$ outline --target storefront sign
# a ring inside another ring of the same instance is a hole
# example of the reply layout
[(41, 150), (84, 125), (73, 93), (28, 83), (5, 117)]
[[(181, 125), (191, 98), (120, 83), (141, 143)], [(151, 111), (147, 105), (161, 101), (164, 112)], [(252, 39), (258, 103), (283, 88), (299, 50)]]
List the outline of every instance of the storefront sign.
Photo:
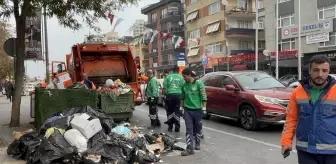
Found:
[[(297, 55), (298, 51), (296, 50), (286, 50), (284, 51), (280, 51), (278, 52), (278, 56), (279, 60), (292, 59), (298, 58), (297, 57)], [(271, 57), (274, 61), (276, 57), (276, 52), (271, 52)]]
[(307, 36), (306, 37), (307, 44), (311, 44), (316, 43), (329, 41), (329, 33), (322, 33), (320, 34), (319, 34)]
[(177, 66), (181, 67), (179, 66), (185, 66), (186, 64), (186, 62), (184, 61), (179, 61), (178, 59), (177, 64)]
[[(324, 33), (328, 33), (333, 31), (333, 20), (331, 19), (329, 20), (323, 20), (316, 22), (308, 24), (301, 26), (301, 36), (314, 35)], [(285, 27), (281, 28), (281, 33), (282, 39), (285, 39), (298, 37), (298, 27), (296, 24), (295, 26)]]

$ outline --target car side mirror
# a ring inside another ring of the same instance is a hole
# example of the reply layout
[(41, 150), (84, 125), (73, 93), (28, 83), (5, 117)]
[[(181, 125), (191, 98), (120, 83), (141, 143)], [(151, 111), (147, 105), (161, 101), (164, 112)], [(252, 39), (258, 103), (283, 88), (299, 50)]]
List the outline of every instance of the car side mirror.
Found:
[(226, 85), (225, 88), (227, 91), (238, 91), (240, 90), (233, 85)]

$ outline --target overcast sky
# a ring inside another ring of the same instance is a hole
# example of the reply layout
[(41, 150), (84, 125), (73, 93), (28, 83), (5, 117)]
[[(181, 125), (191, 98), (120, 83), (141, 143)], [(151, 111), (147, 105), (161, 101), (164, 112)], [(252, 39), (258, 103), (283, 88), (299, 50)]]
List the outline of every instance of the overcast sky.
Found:
[[(64, 28), (58, 24), (57, 19), (51, 17), (48, 21), (48, 34), (50, 63), (51, 65), (51, 61), (65, 61), (65, 55), (71, 52), (71, 46), (77, 43), (80, 43), (84, 41), (84, 36), (89, 34), (90, 29), (85, 26), (83, 29), (76, 31), (70, 29)], [(147, 20), (146, 16), (141, 14), (141, 8), (147, 5), (158, 2), (160, 0), (140, 0), (138, 6), (134, 6), (126, 8), (122, 11), (117, 12), (116, 15), (117, 16), (114, 20), (118, 18), (122, 18), (125, 20), (116, 27), (115, 31), (119, 32), (119, 36), (130, 35), (132, 34), (127, 31), (137, 19), (143, 19)], [(38, 77), (45, 78), (45, 62), (39, 61), (35, 62), (31, 61), (26, 61), (27, 67), (28, 76), (33, 77)], [(100, 20), (98, 26), (102, 29), (102, 33), (108, 32), (112, 30), (112, 26), (108, 20)], [(14, 19), (11, 19), (11, 23), (14, 24)], [(93, 32), (91, 29), (91, 33)]]

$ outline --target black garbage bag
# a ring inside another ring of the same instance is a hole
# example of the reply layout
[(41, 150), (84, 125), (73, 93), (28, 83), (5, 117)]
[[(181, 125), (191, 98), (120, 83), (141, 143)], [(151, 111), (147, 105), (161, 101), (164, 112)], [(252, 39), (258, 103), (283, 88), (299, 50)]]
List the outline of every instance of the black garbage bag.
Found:
[(45, 135), (47, 129), (55, 127), (54, 128), (64, 129), (67, 130), (69, 128), (70, 124), (70, 117), (66, 116), (65, 117), (63, 116), (54, 116), (50, 118), (45, 121), (44, 122), (41, 127), (40, 130), (39, 134), (43, 136)]
[(159, 134), (162, 136), (162, 141), (163, 141), (165, 146), (165, 150), (167, 149), (171, 149), (175, 146), (174, 145), (177, 141), (175, 137), (164, 133)]
[(12, 142), (9, 146), (7, 150), (7, 154), (15, 159), (22, 160), (28, 160), (30, 156), (31, 157), (37, 156), (36, 155), (36, 151), (37, 147), (41, 144), (42, 140), (38, 137), (38, 133), (34, 132), (29, 133), (25, 134), (18, 140), (16, 140)]
[(96, 154), (101, 155), (102, 159), (103, 160), (114, 161), (114, 160), (119, 162), (117, 163), (128, 163), (128, 161), (132, 158), (134, 147), (133, 147), (124, 140), (122, 140), (119, 138), (113, 138), (109, 137), (112, 139), (108, 140), (104, 140), (106, 141), (101, 145), (100, 144), (102, 143), (98, 143), (92, 148), (87, 150), (86, 153), (87, 154)]
[(144, 151), (140, 151), (142, 150), (136, 152), (136, 156), (137, 162), (141, 164), (150, 163), (159, 162), (161, 159), (159, 155), (151, 154), (152, 153), (147, 153)]
[(64, 137), (59, 131), (60, 130), (55, 130), (55, 131), (48, 139), (44, 139), (41, 144), (38, 148), (39, 158), (41, 163), (43, 164), (58, 163), (56, 162), (65, 163), (72, 163), (78, 159), (76, 149), (69, 144)]
[(108, 136), (103, 132), (105, 131), (100, 131), (91, 138), (89, 139), (87, 145), (89, 150), (90, 149), (97, 147), (101, 147), (105, 142), (106, 140), (107, 142)]
[(99, 118), (100, 121), (103, 129), (106, 134), (109, 134), (113, 128), (117, 126), (117, 124), (115, 124), (112, 117), (108, 116), (103, 112), (98, 110), (93, 109), (89, 106), (85, 106), (83, 107), (73, 108), (69, 110), (63, 112), (62, 115), (67, 116), (71, 116), (77, 113), (86, 113), (89, 115)]

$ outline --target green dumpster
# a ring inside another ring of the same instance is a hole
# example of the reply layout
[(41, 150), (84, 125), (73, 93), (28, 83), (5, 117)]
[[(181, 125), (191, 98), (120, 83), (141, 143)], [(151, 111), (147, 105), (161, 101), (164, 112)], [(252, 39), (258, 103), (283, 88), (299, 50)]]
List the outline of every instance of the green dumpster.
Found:
[(99, 94), (99, 98), (100, 102), (99, 107), (102, 111), (109, 115), (115, 120), (121, 121), (122, 120), (128, 120), (133, 116), (134, 106), (134, 93), (135, 92), (131, 91), (125, 94), (121, 94), (118, 96), (114, 96), (110, 94), (106, 94), (106, 93)]
[(86, 106), (88, 105), (97, 110), (98, 98), (98, 93), (92, 90), (80, 89), (49, 89), (35, 88), (35, 113), (34, 111), (35, 118), (35, 128), (39, 129), (43, 122), (47, 119), (51, 117), (55, 113), (70, 109), (70, 108)]

